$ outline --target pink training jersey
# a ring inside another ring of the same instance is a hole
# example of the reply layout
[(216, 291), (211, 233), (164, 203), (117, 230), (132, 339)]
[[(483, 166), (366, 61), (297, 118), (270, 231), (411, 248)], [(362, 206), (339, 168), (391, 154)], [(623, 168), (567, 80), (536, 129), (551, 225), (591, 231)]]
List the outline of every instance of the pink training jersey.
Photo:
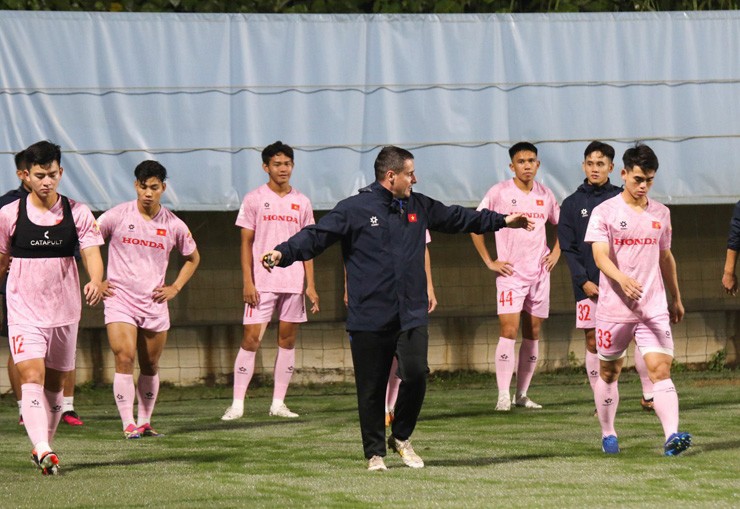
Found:
[(305, 226), (314, 224), (313, 212), (310, 200), (294, 188), (282, 198), (265, 184), (246, 194), (241, 205), (236, 222), (237, 226), (254, 231), (253, 258), (253, 274), (255, 286), (258, 291), (278, 293), (303, 293), (305, 271), (302, 263), (295, 263), (288, 267), (274, 267), (270, 273), (261, 267), (260, 256), (285, 241)]
[(628, 206), (620, 194), (595, 207), (592, 213), (584, 240), (589, 243), (604, 242), (609, 243), (609, 256), (620, 271), (642, 284), (644, 293), (638, 302), (625, 296), (617, 282), (602, 274), (599, 281), (599, 296), (596, 316), (598, 320), (617, 323), (624, 322), (642, 322), (666, 313), (668, 308), (662, 276), (659, 265), (660, 252), (670, 249), (672, 233), (669, 210), (663, 204), (650, 200), (646, 209), (640, 213)]
[[(81, 292), (76, 260), (72, 257), (57, 258), (16, 258), (12, 260), (7, 285), (8, 325), (31, 325), (43, 328), (59, 327), (79, 322), (81, 315)], [(69, 199), (72, 214), (81, 250), (104, 244), (93, 215), (87, 206)], [(19, 210), (19, 200), (0, 208), (0, 252), (11, 255), (11, 238), (14, 234)], [(48, 212), (32, 206), (29, 195), (26, 199), (28, 219), (38, 226), (54, 226), (63, 220), (63, 206), (60, 198)]]
[(196, 243), (184, 222), (163, 206), (152, 220), (145, 220), (138, 209), (137, 200), (120, 204), (101, 215), (98, 220), (102, 237), (109, 242), (107, 276), (108, 281), (115, 286), (114, 296), (106, 298), (104, 302), (106, 307), (112, 307), (136, 316), (155, 316), (167, 313), (167, 302), (157, 303), (152, 299), (155, 288), (163, 286), (170, 253), (175, 246), (184, 257), (192, 254), (196, 248)]
[(550, 251), (547, 245), (545, 225), (547, 221), (555, 225), (559, 222), (560, 208), (551, 190), (535, 181), (532, 189), (528, 194), (518, 188), (512, 179), (494, 185), (489, 190), (476, 210), (489, 209), (504, 214), (522, 213), (535, 222), (535, 229), (530, 232), (523, 229), (502, 228), (495, 233), (497, 259), (513, 264), (513, 275), (507, 278), (516, 278), (525, 283), (531, 283), (538, 279), (541, 272), (542, 260)]

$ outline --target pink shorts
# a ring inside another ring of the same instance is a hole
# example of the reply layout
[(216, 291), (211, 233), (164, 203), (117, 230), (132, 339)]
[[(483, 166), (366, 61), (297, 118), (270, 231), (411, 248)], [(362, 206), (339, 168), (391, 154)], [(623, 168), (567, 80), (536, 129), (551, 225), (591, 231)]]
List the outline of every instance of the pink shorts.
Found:
[(550, 289), (550, 272), (543, 268), (537, 280), (531, 284), (523, 282), (515, 276), (500, 276), (496, 278), (497, 298), (497, 314), (504, 314), (519, 313), (523, 310), (536, 317), (545, 319), (549, 316)]
[(68, 325), (49, 328), (41, 328), (30, 325), (9, 325), (9, 344), (14, 363), (19, 363), (27, 360), (44, 358), (46, 367), (65, 372), (75, 370), (76, 346), (77, 342), (78, 322)]
[(245, 305), (245, 311), (243, 320), (243, 324), (260, 324), (269, 322), (276, 307), (278, 311), (279, 320), (286, 322), (297, 323), (302, 323), (307, 321), (305, 305), (305, 298), (303, 294), (280, 293), (266, 292), (259, 292), (259, 302), (257, 306)]
[(577, 302), (576, 311), (576, 329), (594, 329), (596, 325), (595, 314), (596, 316), (597, 300), (588, 298), (586, 298)]
[(170, 326), (169, 313), (158, 316), (134, 316), (133, 313), (120, 310), (109, 306), (105, 306), (104, 314), (105, 324), (120, 322), (130, 324), (138, 328), (155, 332), (161, 332), (169, 330)]
[(643, 322), (631, 323), (616, 323), (597, 320), (596, 327), (596, 339), (598, 355), (600, 359), (608, 361), (617, 360), (624, 355), (633, 337), (642, 355), (649, 353), (661, 353), (673, 356), (674, 345), (670, 325), (670, 319), (668, 313)]

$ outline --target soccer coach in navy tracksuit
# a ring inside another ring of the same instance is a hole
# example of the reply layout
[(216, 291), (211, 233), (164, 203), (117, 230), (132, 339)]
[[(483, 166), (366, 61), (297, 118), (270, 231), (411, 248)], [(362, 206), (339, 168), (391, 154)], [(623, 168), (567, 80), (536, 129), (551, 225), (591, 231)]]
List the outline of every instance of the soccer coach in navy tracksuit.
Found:
[(518, 214), (506, 216), (487, 210), (477, 212), (458, 206), (447, 206), (426, 196), (411, 191), (416, 182), (413, 155), (405, 149), (389, 146), (382, 149), (375, 161), (375, 182), (360, 190), (358, 194), (344, 200), (314, 225), (308, 226), (263, 256), (263, 266), (269, 270), (274, 265), (285, 267), (295, 262), (312, 259), (334, 243), (340, 241), (347, 275), (348, 309), (347, 325), (353, 359), (363, 446), (370, 470), (386, 470), (383, 459), (386, 453), (384, 411), (385, 390), (393, 356), (398, 357), (399, 375), (402, 381), (396, 406), (389, 446), (400, 454), (405, 464), (414, 468), (423, 467), (423, 461), (414, 453), (409, 441), (421, 409), (426, 389), (428, 333), (428, 303), (424, 265), (426, 229), (447, 233), (468, 232), (482, 233), (495, 231), (506, 226), (533, 229), (533, 222)]

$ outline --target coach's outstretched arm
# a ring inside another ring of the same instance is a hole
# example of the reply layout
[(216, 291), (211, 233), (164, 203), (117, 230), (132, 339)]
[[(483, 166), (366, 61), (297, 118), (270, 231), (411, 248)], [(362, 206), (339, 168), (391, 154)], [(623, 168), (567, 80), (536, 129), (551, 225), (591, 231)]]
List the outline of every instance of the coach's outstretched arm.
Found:
[(521, 214), (513, 214), (506, 216), (494, 211), (485, 209), (480, 211), (471, 210), (458, 205), (448, 205), (423, 195), (415, 194), (416, 198), (422, 207), (426, 209), (429, 223), (428, 228), (433, 231), (439, 231), (445, 233), (483, 233), (494, 232), (502, 228), (523, 228), (529, 231), (533, 230), (535, 225), (533, 221)]
[(343, 206), (344, 202), (340, 202), (335, 208), (313, 225), (306, 226), (286, 241), (276, 246), (274, 250), (264, 253), (261, 258), (263, 267), (269, 271), (276, 266), (286, 267), (297, 261), (305, 261), (313, 259), (334, 243), (340, 240), (348, 230), (346, 216)]

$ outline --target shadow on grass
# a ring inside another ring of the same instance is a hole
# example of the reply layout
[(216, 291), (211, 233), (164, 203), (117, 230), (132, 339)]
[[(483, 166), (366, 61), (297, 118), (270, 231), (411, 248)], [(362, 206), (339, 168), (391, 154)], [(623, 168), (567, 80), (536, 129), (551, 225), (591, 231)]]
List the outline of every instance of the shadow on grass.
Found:
[(232, 421), (223, 421), (219, 420), (212, 422), (199, 422), (197, 427), (190, 425), (171, 428), (170, 433), (180, 435), (184, 435), (194, 433), (200, 433), (204, 431), (220, 431), (257, 429), (271, 427), (279, 427), (305, 423), (306, 421), (300, 418), (285, 420), (255, 421), (250, 421), (247, 419), (243, 419)]
[(736, 441), (723, 442), (705, 443), (707, 444), (701, 443), (691, 448), (694, 452), (701, 452), (718, 451), (733, 449), (740, 449), (740, 440), (734, 440)]
[(211, 454), (207, 455), (203, 454), (189, 454), (180, 452), (176, 454), (165, 455), (160, 452), (149, 457), (124, 459), (116, 458), (110, 461), (82, 462), (78, 462), (70, 466), (64, 465), (63, 470), (64, 473), (100, 468), (157, 464), (164, 462), (174, 464), (186, 462), (194, 464), (202, 464), (229, 461), (232, 457), (243, 456), (241, 449), (235, 449), (233, 454), (227, 454), (223, 452), (218, 455)]
[(529, 455), (517, 455), (497, 457), (459, 458), (461, 459), (435, 460), (425, 461), (425, 465), (431, 467), (476, 467), (503, 464), (517, 463), (529, 461), (534, 461), (552, 458), (563, 458), (573, 456), (568, 454), (533, 454)]

